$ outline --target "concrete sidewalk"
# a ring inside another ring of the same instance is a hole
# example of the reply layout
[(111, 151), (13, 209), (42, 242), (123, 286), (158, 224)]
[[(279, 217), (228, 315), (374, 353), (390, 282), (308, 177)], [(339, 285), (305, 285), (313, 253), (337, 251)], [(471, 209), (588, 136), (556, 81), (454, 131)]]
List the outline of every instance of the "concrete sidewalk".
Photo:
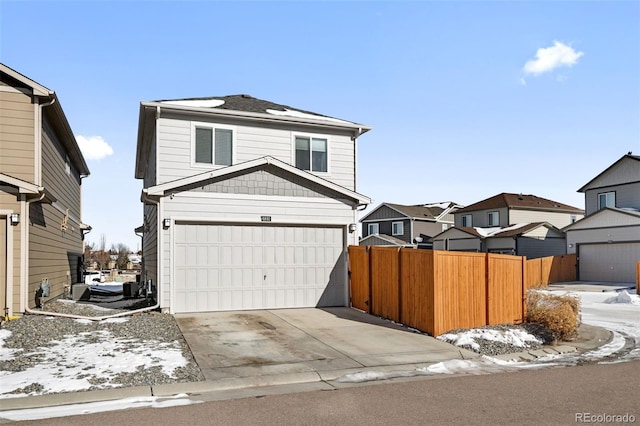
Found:
[[(182, 394), (205, 396), (209, 399), (223, 399), (308, 390), (333, 389), (342, 385), (334, 381), (347, 374), (361, 372), (383, 373), (413, 370), (447, 360), (461, 360), (479, 358), (479, 354), (440, 341), (427, 335), (414, 332), (404, 327), (350, 308), (329, 308), (325, 309), (296, 309), (176, 315), (176, 319), (206, 380), (201, 382), (167, 384), (71, 393), (66, 393), (0, 400), (0, 420), (4, 411), (114, 400), (135, 397), (166, 397)], [(540, 352), (539, 356), (561, 352), (585, 351), (599, 347), (609, 341), (611, 333), (601, 328), (582, 325), (580, 331), (580, 340), (561, 347), (545, 347), (547, 352)], [(536, 354), (519, 354), (518, 359), (525, 360), (535, 358)]]

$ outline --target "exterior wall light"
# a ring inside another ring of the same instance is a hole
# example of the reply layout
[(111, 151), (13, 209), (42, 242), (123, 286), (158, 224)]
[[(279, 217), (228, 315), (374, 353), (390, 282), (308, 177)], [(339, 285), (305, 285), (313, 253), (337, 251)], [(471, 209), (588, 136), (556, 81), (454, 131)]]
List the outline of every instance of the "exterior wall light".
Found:
[(169, 228), (171, 225), (171, 219), (167, 218), (165, 219), (163, 219), (163, 227), (165, 228)]
[(357, 227), (358, 226), (354, 223), (351, 223), (348, 228), (350, 234), (351, 233), (352, 233), (356, 231)]
[(20, 215), (17, 213), (12, 213), (10, 216), (10, 221), (11, 225), (15, 225), (19, 224), (20, 220)]

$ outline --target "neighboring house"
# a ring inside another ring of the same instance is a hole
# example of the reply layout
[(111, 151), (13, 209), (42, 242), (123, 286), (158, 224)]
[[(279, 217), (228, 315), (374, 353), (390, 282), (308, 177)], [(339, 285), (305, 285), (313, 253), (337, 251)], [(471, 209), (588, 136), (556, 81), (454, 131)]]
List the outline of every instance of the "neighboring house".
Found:
[(59, 296), (74, 283), (83, 281), (82, 271), (83, 235), (91, 228), (81, 222), (81, 180), (90, 174), (55, 92), (39, 84), (5, 65), (0, 63), (0, 117), (2, 125), (0, 132), (0, 302), (9, 315), (26, 311), (41, 303), (40, 284), (48, 281), (49, 297)]
[(359, 245), (379, 245), (408, 246), (422, 248), (431, 248), (431, 237), (453, 226), (454, 222), (454, 212), (462, 206), (452, 202), (443, 202), (419, 205), (404, 205), (388, 203), (383, 203), (359, 220), (362, 224), (362, 238)]
[(160, 307), (173, 313), (189, 312), (348, 305), (347, 246), (357, 244), (357, 212), (371, 202), (369, 198), (356, 192), (356, 139), (371, 128), (358, 124), (242, 95), (223, 97), (142, 102), (140, 108), (135, 177), (143, 180), (144, 223), (135, 231), (143, 237), (143, 279), (157, 294)]
[(567, 236), (567, 253), (577, 253), (578, 261), (578, 279), (590, 281), (621, 282), (636, 282), (635, 263), (640, 260), (640, 156), (627, 153), (577, 191), (585, 194), (586, 217), (564, 228)]
[(433, 248), (437, 250), (468, 251), (513, 254), (535, 258), (566, 253), (565, 235), (560, 228), (583, 218), (584, 211), (575, 207), (533, 195), (502, 193), (457, 210), (454, 214), (455, 227), (441, 233), (433, 238)]

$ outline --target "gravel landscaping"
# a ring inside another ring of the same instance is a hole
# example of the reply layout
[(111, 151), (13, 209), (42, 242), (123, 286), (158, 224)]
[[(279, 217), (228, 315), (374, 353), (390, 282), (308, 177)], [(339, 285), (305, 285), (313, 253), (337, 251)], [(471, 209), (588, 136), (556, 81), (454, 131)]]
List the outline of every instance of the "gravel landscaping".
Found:
[[(92, 390), (119, 387), (200, 381), (205, 380), (172, 315), (152, 311), (118, 318), (95, 321), (44, 315), (27, 315), (15, 320), (3, 322), (0, 328), (5, 345), (0, 352), (0, 372), (22, 372), (31, 377), (38, 377), (37, 370), (59, 370), (53, 376), (63, 379), (65, 369), (77, 371), (73, 379), (84, 379), (91, 385), (77, 390)], [(45, 305), (46, 311), (92, 317), (109, 315), (125, 311), (100, 308), (91, 305), (59, 300)], [(9, 394), (38, 394), (54, 392), (55, 384), (48, 387), (42, 384), (52, 379), (44, 378), (33, 383), (25, 383), (19, 388), (10, 390), (4, 389), (1, 396)], [(65, 346), (69, 348), (95, 352), (78, 356), (73, 355), (65, 356)], [(128, 368), (117, 364), (122, 362), (131, 364)], [(167, 359), (179, 361), (170, 364)], [(172, 358), (166, 358), (166, 353), (171, 354)], [(138, 305), (147, 303), (143, 299)]]

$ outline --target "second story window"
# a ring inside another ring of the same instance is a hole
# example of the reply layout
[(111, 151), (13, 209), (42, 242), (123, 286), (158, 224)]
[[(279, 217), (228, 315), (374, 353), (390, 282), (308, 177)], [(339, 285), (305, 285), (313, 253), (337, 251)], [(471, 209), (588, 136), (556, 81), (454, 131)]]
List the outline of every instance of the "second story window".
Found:
[(404, 234), (404, 226), (403, 222), (393, 222), (392, 225), (392, 235), (395, 236), (399, 236)]
[(316, 172), (327, 172), (328, 169), (327, 164), (328, 163), (327, 148), (328, 143), (327, 139), (321, 138), (301, 136), (295, 136), (295, 166), (299, 169)]
[(473, 226), (472, 221), (472, 215), (468, 214), (462, 216), (462, 222), (461, 226), (464, 227), (471, 227)]
[(602, 209), (606, 207), (615, 207), (615, 192), (608, 192), (604, 193), (599, 193), (598, 196), (598, 210)]
[(195, 153), (194, 158), (195, 163), (200, 164), (223, 165), (228, 166), (232, 164), (233, 138), (233, 131), (229, 129), (211, 127), (207, 126), (195, 125), (194, 130), (194, 149)]
[(368, 235), (374, 235), (379, 233), (379, 225), (376, 223), (370, 223), (372, 224), (368, 224)]
[(499, 218), (499, 212), (495, 211), (497, 212), (489, 212), (488, 215), (488, 226), (499, 226), (500, 221)]

